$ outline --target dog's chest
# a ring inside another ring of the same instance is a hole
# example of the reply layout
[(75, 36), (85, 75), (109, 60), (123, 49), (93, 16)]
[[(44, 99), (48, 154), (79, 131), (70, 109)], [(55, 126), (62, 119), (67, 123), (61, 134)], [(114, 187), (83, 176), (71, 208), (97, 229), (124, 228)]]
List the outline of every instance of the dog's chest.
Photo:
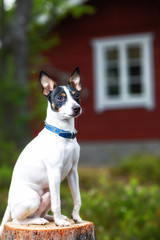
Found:
[(80, 150), (79, 144), (78, 144), (76, 139), (72, 140), (73, 139), (67, 139), (67, 140), (62, 138), (57, 135), (50, 136), (52, 137), (56, 136), (55, 137), (54, 139), (47, 139), (47, 146), (45, 149), (45, 155), (47, 152), (47, 156), (45, 156), (45, 164), (47, 164), (47, 159), (51, 159), (48, 161), (50, 161), (49, 166), (54, 169), (60, 170), (61, 174), (61, 181), (66, 177), (72, 168), (75, 163), (78, 162), (79, 158), (79, 154)]
[(77, 160), (78, 162), (79, 154), (79, 146), (77, 142), (73, 141), (74, 142), (69, 142), (63, 146), (62, 145), (62, 149), (60, 150), (62, 154), (62, 158), (60, 159), (61, 163), (60, 162), (61, 172), (61, 180), (63, 180), (68, 174), (73, 166), (73, 165)]

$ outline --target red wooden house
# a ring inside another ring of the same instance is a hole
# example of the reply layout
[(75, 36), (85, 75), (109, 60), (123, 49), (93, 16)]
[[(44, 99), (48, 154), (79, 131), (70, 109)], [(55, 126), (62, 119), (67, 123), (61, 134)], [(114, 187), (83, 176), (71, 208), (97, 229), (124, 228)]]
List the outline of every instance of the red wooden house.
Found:
[[(78, 19), (69, 18), (63, 22), (58, 26), (57, 31), (60, 37), (60, 42), (58, 46), (54, 47), (46, 53), (51, 68), (50, 71), (55, 68), (67, 72), (72, 72), (75, 66), (79, 65), (81, 73), (84, 90), (82, 94), (83, 115), (77, 119), (76, 127), (78, 131), (78, 139), (82, 146), (81, 157), (81, 163), (87, 162), (93, 164), (115, 162), (128, 153), (140, 151), (153, 151), (160, 155), (160, 48), (160, 0), (141, 0), (137, 1), (133, 0), (107, 0), (93, 1), (88, 2), (95, 7), (95, 14), (91, 15), (85, 15)], [(50, 74), (54, 77), (54, 71)]]

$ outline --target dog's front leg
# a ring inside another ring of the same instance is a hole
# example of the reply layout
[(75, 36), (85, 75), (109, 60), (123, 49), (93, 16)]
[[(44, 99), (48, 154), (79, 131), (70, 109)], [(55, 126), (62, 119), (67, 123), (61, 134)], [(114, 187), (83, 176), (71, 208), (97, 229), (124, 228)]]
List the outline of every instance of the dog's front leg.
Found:
[(72, 219), (77, 223), (83, 222), (82, 221), (82, 220), (80, 216), (79, 217), (79, 213), (81, 205), (81, 198), (79, 188), (79, 179), (77, 169), (77, 164), (75, 164), (71, 170), (67, 178), (68, 179), (68, 183), (70, 188), (74, 203), (74, 206), (72, 214)]
[(54, 220), (56, 225), (61, 226), (67, 226), (71, 225), (70, 222), (66, 221), (67, 218), (65, 216), (61, 215), (61, 211), (60, 196), (60, 183), (61, 177), (60, 170), (58, 169), (53, 170), (55, 171), (51, 170), (48, 171), (49, 185), (51, 197), (51, 209), (54, 215)]

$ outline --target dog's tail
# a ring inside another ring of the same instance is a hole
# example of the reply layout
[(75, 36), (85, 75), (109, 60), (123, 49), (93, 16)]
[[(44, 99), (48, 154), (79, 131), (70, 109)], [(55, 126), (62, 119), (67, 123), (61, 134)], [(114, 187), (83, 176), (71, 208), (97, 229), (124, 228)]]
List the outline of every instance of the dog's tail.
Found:
[(1, 236), (5, 223), (7, 223), (11, 218), (11, 214), (9, 206), (7, 206), (3, 219), (0, 227), (0, 238), (1, 240)]

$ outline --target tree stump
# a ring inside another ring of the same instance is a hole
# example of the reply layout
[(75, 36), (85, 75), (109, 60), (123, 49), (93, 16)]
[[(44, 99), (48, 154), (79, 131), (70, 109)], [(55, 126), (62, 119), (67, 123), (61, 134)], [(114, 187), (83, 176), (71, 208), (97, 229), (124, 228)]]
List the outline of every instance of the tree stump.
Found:
[(2, 234), (2, 240), (96, 240), (95, 236), (95, 232), (94, 225), (92, 222), (83, 221), (82, 223), (76, 224), (71, 220), (70, 219), (71, 225), (72, 226), (64, 227), (59, 227), (52, 223), (51, 222), (45, 225), (21, 225), (10, 222), (6, 223)]

